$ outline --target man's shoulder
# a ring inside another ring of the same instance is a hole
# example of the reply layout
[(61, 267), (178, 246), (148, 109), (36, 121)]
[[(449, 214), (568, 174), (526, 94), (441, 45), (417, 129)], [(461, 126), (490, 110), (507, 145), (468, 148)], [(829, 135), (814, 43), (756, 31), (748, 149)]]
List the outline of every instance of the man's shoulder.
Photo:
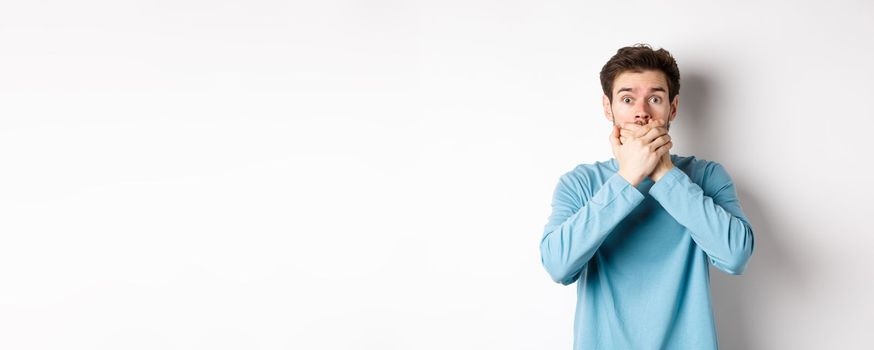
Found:
[(706, 194), (711, 194), (730, 184), (732, 180), (724, 166), (720, 162), (695, 156), (678, 156), (674, 160), (674, 164), (690, 177), (691, 181), (703, 188)]
[(565, 172), (561, 177), (563, 179), (571, 179), (588, 182), (593, 181), (598, 178), (606, 177), (618, 171), (618, 164), (614, 158), (586, 163), (578, 163), (571, 169)]
[(613, 158), (606, 160), (601, 160), (588, 163), (580, 163), (575, 165), (570, 169), (565, 171), (560, 177), (555, 191), (572, 195), (579, 203), (583, 203), (588, 198), (592, 196), (607, 180), (612, 175), (616, 173), (618, 165)]
[(672, 155), (673, 163), (691, 175), (694, 173), (699, 173), (704, 177), (712, 174), (714, 170), (725, 170), (722, 164), (714, 160), (702, 158), (694, 155), (684, 156), (676, 155)]

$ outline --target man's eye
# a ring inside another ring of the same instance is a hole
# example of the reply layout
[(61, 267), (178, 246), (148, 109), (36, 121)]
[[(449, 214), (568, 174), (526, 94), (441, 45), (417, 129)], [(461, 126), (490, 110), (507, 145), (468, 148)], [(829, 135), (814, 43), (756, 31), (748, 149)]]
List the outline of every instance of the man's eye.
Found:
[(623, 102), (628, 103), (629, 103), (631, 99), (627, 97), (625, 97), (624, 99), (623, 97)]
[(658, 103), (660, 102), (660, 98), (656, 96), (653, 96), (651, 99), (652, 102), (654, 103)]

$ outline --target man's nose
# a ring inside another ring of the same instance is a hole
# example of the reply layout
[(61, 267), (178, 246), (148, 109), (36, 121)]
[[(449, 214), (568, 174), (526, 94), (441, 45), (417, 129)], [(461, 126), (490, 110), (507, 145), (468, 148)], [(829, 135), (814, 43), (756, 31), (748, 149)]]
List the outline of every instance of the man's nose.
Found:
[(648, 123), (652, 117), (648, 110), (645, 106), (643, 107), (638, 108), (635, 114), (635, 122)]

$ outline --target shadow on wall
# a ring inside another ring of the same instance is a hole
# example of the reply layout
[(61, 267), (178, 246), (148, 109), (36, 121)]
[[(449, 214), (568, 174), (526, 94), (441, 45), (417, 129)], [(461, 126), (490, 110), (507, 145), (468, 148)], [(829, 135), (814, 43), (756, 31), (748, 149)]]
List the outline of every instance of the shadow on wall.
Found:
[[(729, 275), (711, 266), (710, 270), (713, 305), (718, 331), (720, 350), (763, 349), (763, 344), (755, 344), (753, 340), (767, 335), (753, 335), (758, 328), (756, 321), (762, 319), (759, 313), (768, 310), (761, 306), (767, 305), (775, 298), (782, 298), (794, 291), (803, 290), (806, 283), (800, 267), (802, 262), (785, 249), (772, 233), (792, 228), (777, 228), (764, 202), (748, 189), (753, 187), (751, 182), (737, 176), (728, 169), (736, 186), (741, 205), (753, 229), (755, 243), (753, 254), (743, 275), (737, 276)], [(704, 75), (694, 72), (684, 73), (680, 109), (691, 133), (684, 138), (694, 152), (712, 156), (718, 161), (720, 154), (733, 151), (722, 139), (723, 134), (718, 131), (718, 124), (706, 118), (718, 114), (709, 100), (714, 85)]]

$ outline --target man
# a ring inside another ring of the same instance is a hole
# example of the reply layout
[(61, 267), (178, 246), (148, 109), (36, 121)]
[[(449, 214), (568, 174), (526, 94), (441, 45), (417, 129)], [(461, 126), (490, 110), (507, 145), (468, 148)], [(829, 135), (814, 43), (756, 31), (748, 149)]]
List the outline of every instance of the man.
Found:
[(672, 143), (668, 130), (676, 115), (679, 102), (679, 71), (673, 56), (664, 49), (654, 50), (644, 43), (620, 49), (605, 65), (600, 73), (605, 117), (614, 124), (610, 139), (614, 158), (589, 164), (581, 164), (561, 176), (553, 194), (552, 209), (540, 243), (541, 262), (553, 280), (564, 285), (577, 282), (577, 301), (574, 326), (574, 349), (718, 349), (718, 343), (710, 296), (708, 264), (728, 274), (742, 275), (754, 246), (753, 231), (739, 203), (733, 182), (723, 166), (717, 162), (670, 154)]

